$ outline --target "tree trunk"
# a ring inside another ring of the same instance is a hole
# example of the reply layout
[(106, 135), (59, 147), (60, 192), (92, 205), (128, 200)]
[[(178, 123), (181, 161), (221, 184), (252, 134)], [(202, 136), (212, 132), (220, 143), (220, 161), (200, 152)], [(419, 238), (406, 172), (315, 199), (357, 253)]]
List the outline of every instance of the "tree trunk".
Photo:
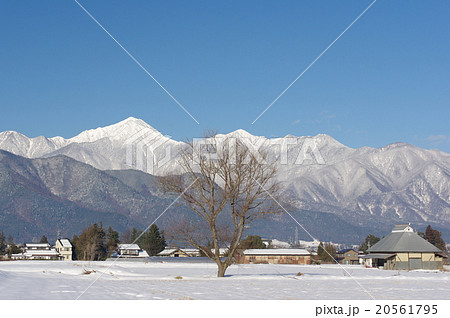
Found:
[(228, 266), (226, 264), (222, 263), (223, 264), (218, 265), (218, 272), (217, 277), (224, 277), (225, 275), (226, 270)]

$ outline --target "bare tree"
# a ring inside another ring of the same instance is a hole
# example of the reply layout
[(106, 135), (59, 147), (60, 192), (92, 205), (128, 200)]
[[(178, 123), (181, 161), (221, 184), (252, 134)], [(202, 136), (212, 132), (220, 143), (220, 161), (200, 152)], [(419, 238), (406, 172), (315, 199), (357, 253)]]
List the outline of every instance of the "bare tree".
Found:
[[(178, 194), (199, 217), (200, 222), (185, 219), (179, 220), (176, 227), (171, 230), (176, 233), (176, 239), (184, 241), (197, 248), (218, 265), (218, 277), (223, 277), (227, 268), (232, 264), (235, 252), (240, 242), (245, 228), (256, 219), (266, 214), (279, 212), (275, 207), (273, 199), (277, 192), (277, 185), (274, 180), (277, 170), (275, 164), (268, 162), (266, 153), (252, 151), (243, 140), (230, 137), (221, 137), (212, 133), (203, 139), (190, 142), (188, 147), (181, 153), (179, 163), (184, 173), (180, 175), (159, 177), (160, 183), (165, 190)], [(227, 256), (221, 258), (220, 247), (228, 247)]]

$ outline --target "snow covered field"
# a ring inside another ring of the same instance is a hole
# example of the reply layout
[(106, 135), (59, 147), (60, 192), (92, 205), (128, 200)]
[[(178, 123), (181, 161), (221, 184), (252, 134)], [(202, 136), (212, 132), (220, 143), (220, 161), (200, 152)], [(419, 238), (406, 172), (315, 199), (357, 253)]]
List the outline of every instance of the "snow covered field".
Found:
[[(272, 299), (371, 299), (371, 294), (376, 300), (399, 299), (450, 299), (450, 272), (415, 271), (405, 272), (368, 269), (358, 266), (344, 266), (345, 270), (337, 265), (310, 266), (261, 264), (255, 265), (234, 265), (229, 268), (225, 278), (216, 278), (216, 264), (205, 262), (179, 260), (164, 262), (139, 262), (119, 261), (115, 263), (109, 262), (90, 262), (26, 261), (0, 262), (0, 299), (67, 299), (76, 299), (82, 294), (81, 299)], [(83, 295), (83, 293), (98, 277), (98, 279)], [(304, 275), (296, 276), (300, 272)], [(100, 277), (102, 272), (106, 273)]]

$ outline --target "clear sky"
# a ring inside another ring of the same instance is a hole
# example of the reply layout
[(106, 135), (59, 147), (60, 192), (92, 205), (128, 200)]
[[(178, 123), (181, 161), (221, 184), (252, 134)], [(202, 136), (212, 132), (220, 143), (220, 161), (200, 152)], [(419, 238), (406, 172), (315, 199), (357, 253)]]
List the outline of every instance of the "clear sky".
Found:
[(40, 135), (71, 137), (84, 130), (112, 124), (131, 116), (143, 119), (158, 130), (179, 140), (200, 136), (207, 128), (226, 133), (240, 128), (256, 135), (273, 136), (329, 134), (349, 147), (373, 146), (378, 147), (400, 141), (426, 148), (436, 148), (450, 153), (450, 1), (379, 0), (259, 119), (252, 125), (255, 118), (341, 34), (370, 4), (373, 0), (311, 1), (148, 1), (104, 1), (78, 0), (198, 121), (198, 126), (73, 0), (2, 0), (0, 4), (0, 131), (15, 130), (32, 137)]

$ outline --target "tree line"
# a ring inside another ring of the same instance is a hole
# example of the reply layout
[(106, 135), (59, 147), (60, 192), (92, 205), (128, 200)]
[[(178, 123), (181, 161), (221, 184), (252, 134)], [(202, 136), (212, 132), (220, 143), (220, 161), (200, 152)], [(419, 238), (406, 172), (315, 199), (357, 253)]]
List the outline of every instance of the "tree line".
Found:
[(20, 248), (15, 244), (12, 235), (8, 235), (6, 239), (3, 231), (0, 231), (0, 255), (6, 255), (11, 256), (12, 254), (16, 254), (21, 252)]
[[(138, 244), (140, 248), (144, 250), (151, 256), (156, 255), (166, 248), (166, 243), (163, 232), (161, 232), (156, 224), (152, 224), (146, 232), (133, 228), (127, 231), (120, 238), (118, 232), (114, 230), (111, 226), (105, 229), (102, 224), (96, 223), (85, 228), (80, 235), (74, 235), (71, 241), (74, 260), (83, 260), (96, 261), (105, 260), (117, 251), (119, 244), (123, 243), (125, 244), (134, 243)], [(14, 242), (13, 238), (10, 234), (7, 239), (1, 230), (0, 233), (0, 255), (9, 255), (21, 253), (22, 251)], [(48, 243), (47, 237), (43, 235), (39, 243)]]
[(95, 261), (104, 260), (117, 251), (119, 244), (129, 244), (134, 243), (139, 245), (139, 247), (147, 252), (150, 257), (156, 255), (166, 247), (166, 243), (163, 232), (161, 232), (156, 224), (152, 224), (146, 232), (133, 228), (127, 231), (119, 239), (119, 233), (110, 227), (106, 231), (100, 222), (100, 225), (94, 224), (84, 229), (79, 236), (75, 235), (72, 240), (73, 250), (73, 258), (76, 260), (84, 260)]

